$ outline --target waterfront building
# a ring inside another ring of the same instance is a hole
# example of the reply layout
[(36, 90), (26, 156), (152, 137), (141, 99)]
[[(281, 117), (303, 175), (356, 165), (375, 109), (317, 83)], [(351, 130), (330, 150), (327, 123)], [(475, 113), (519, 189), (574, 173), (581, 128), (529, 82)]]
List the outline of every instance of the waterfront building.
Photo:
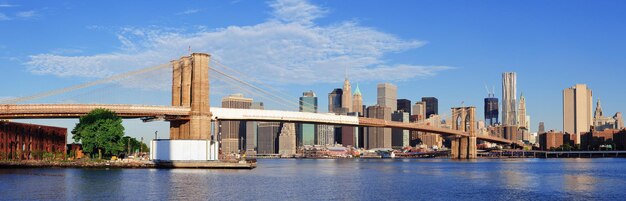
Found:
[(377, 85), (377, 103), (378, 105), (383, 107), (387, 107), (391, 110), (395, 110), (397, 107), (397, 88), (395, 85), (388, 83), (381, 83)]
[[(221, 125), (221, 141), (222, 153), (226, 154), (239, 153), (241, 149), (244, 150), (244, 143), (240, 142), (246, 135), (247, 130), (245, 121), (220, 121)], [(243, 94), (237, 93), (239, 94), (233, 94), (222, 98), (222, 108), (250, 109), (252, 104), (253, 100), (252, 98), (245, 98)]]
[(321, 124), (316, 124), (316, 131), (317, 131), (316, 135), (315, 144), (318, 145), (329, 145), (334, 144), (335, 127), (333, 125)]
[(280, 123), (276, 122), (258, 122), (258, 139), (257, 154), (275, 154), (279, 151), (277, 149), (278, 147), (278, 136), (281, 130), (280, 127)]
[[(391, 137), (391, 130), (392, 129), (388, 128), (368, 127), (365, 139), (366, 149), (385, 148), (392, 148)], [(371, 118), (382, 119), (387, 121), (391, 121), (391, 108), (379, 105), (374, 106), (369, 106), (367, 109), (367, 117)]]
[(575, 135), (575, 143), (580, 145), (580, 135), (585, 132), (588, 132), (593, 124), (592, 111), (592, 91), (584, 84), (576, 84), (575, 86), (563, 90), (563, 129), (565, 133)]
[(357, 146), (356, 142), (358, 141), (357, 136), (358, 138), (358, 133), (356, 127), (352, 126), (342, 126), (341, 129), (342, 138), (341, 139), (341, 144), (345, 146), (350, 146), (355, 147)]
[(488, 126), (494, 126), (498, 124), (499, 122), (499, 107), (498, 98), (494, 97), (494, 94), (490, 93), (488, 97), (484, 99), (484, 115), (487, 127)]
[[(315, 125), (308, 123), (298, 124), (297, 137), (297, 146), (315, 145)], [(300, 97), (300, 104), (299, 111), (304, 112), (317, 113), (318, 104), (318, 100), (315, 93), (313, 91), (309, 91), (303, 93), (302, 97)]]
[(65, 153), (67, 129), (58, 127), (13, 122), (5, 121), (0, 121), (0, 160), (6, 160), (10, 159), (15, 160), (42, 160), (44, 152), (51, 153)]
[(397, 102), (397, 108), (396, 110), (400, 111), (404, 111), (406, 113), (410, 116), (412, 114), (411, 110), (412, 104), (411, 106), (411, 101), (407, 99), (398, 99)]
[(418, 122), (424, 120), (428, 118), (428, 116), (426, 116), (426, 103), (424, 102), (416, 102), (413, 106), (413, 111), (412, 116), (414, 116), (416, 115), (414, 122)]
[(345, 112), (344, 108), (342, 106), (342, 102), (343, 90), (340, 88), (335, 88), (328, 96), (328, 112), (330, 113), (341, 114)]
[(564, 134), (563, 133), (551, 131), (552, 132), (543, 133), (539, 135), (540, 145), (540, 149), (543, 150), (549, 150), (553, 148), (557, 148), (563, 145), (564, 137), (563, 139)]
[(430, 118), (431, 115), (438, 115), (438, 99), (434, 97), (422, 97), (422, 102), (426, 103), (425, 104), (426, 110), (426, 114), (425, 118)]
[(357, 112), (359, 116), (364, 116), (363, 105), (363, 99), (358, 83), (357, 84), (353, 97), (353, 112)]
[(349, 82), (347, 75), (344, 81), (343, 89), (343, 93), (344, 92), (341, 98), (341, 105), (345, 113), (348, 113), (353, 111), (353, 100), (350, 82)]
[(429, 133), (419, 133), (418, 136), (420, 140), (420, 144), (427, 146), (427, 148), (434, 149), (438, 149), (442, 147), (443, 145), (443, 137), (441, 137), (441, 135)]
[(295, 124), (293, 123), (283, 123), (280, 134), (279, 135), (279, 149), (278, 154), (285, 156), (291, 156), (295, 154), (296, 154), (296, 139)]
[(516, 97), (516, 72), (506, 72), (502, 74), (502, 124), (505, 126), (517, 126), (516, 103), (517, 102)]
[[(409, 130), (399, 129), (394, 129), (396, 128), (392, 129), (392, 148), (395, 149), (401, 149), (405, 147), (409, 146), (409, 142), (410, 138), (409, 134)], [(391, 116), (391, 120), (394, 121), (408, 123), (409, 121), (409, 113), (401, 110), (396, 110), (398, 111), (393, 112)]]

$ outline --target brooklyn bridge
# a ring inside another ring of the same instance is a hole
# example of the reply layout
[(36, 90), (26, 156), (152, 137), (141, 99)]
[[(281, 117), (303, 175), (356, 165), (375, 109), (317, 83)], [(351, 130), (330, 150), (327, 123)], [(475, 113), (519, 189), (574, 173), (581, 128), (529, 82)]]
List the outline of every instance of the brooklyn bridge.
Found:
[[(64, 118), (78, 118), (97, 108), (103, 108), (116, 112), (121, 118), (138, 118), (148, 121), (161, 120), (170, 122), (170, 140), (206, 140), (217, 139), (212, 137), (216, 132), (212, 131), (212, 123), (216, 125), (220, 121), (230, 121), (234, 120), (249, 121), (280, 122), (308, 123), (352, 126), (361, 127), (373, 127), (392, 128), (438, 134), (451, 141), (451, 154), (453, 158), (464, 159), (476, 158), (477, 154), (476, 144), (478, 140), (510, 145), (518, 143), (502, 138), (484, 135), (476, 135), (475, 124), (475, 107), (454, 107), (451, 112), (453, 121), (452, 128), (442, 128), (429, 125), (425, 123), (405, 123), (372, 118), (331, 114), (273, 110), (237, 109), (214, 107), (210, 107), (210, 81), (209, 76), (210, 70), (216, 70), (209, 66), (210, 55), (205, 53), (194, 53), (160, 66), (147, 68), (89, 83), (43, 93), (31, 96), (18, 98), (5, 101), (0, 106), (0, 119), (41, 119)], [(171, 68), (172, 76), (172, 84), (171, 105), (165, 106), (118, 104), (19, 104), (29, 100), (58, 94), (111, 81), (123, 77), (132, 76), (156, 68)], [(220, 71), (215, 71), (226, 76), (232, 76)]]

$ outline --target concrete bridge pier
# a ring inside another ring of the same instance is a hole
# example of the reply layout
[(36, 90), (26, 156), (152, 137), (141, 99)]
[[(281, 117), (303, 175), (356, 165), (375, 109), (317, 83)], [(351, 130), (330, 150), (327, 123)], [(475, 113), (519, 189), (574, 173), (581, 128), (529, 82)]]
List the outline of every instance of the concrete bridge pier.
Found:
[(451, 140), (451, 158), (456, 159), (473, 159), (477, 158), (476, 137), (453, 137), (448, 139)]

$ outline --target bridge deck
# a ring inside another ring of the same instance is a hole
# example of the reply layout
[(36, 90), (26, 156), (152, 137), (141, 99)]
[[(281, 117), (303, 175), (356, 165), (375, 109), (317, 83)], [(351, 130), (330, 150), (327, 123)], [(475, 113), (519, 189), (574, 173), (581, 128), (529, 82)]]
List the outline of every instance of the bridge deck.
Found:
[[(434, 127), (422, 124), (397, 122), (378, 119), (350, 116), (319, 113), (312, 113), (272, 110), (235, 109), (211, 107), (212, 119), (225, 120), (271, 121), (345, 125), (375, 127), (397, 128), (438, 134), (446, 136), (469, 136), (468, 133), (456, 130)], [(111, 110), (117, 113), (121, 118), (164, 117), (167, 119), (186, 118), (191, 111), (189, 107), (163, 106), (133, 105), (97, 104), (26, 104), (24, 105), (0, 105), (0, 119), (28, 119), (51, 118), (78, 118), (97, 108), (103, 108)], [(477, 136), (477, 139), (482, 140), (499, 143), (512, 144), (512, 141), (500, 138), (489, 136)]]

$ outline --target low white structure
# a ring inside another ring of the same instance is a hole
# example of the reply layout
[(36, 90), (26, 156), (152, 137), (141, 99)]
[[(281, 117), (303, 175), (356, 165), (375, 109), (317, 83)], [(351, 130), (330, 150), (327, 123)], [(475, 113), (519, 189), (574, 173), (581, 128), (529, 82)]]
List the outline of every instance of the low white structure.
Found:
[(164, 161), (168, 162), (175, 161), (213, 161), (218, 160), (218, 153), (219, 149), (218, 142), (209, 140), (179, 140), (157, 139), (151, 142), (150, 148), (150, 158), (154, 161)]

